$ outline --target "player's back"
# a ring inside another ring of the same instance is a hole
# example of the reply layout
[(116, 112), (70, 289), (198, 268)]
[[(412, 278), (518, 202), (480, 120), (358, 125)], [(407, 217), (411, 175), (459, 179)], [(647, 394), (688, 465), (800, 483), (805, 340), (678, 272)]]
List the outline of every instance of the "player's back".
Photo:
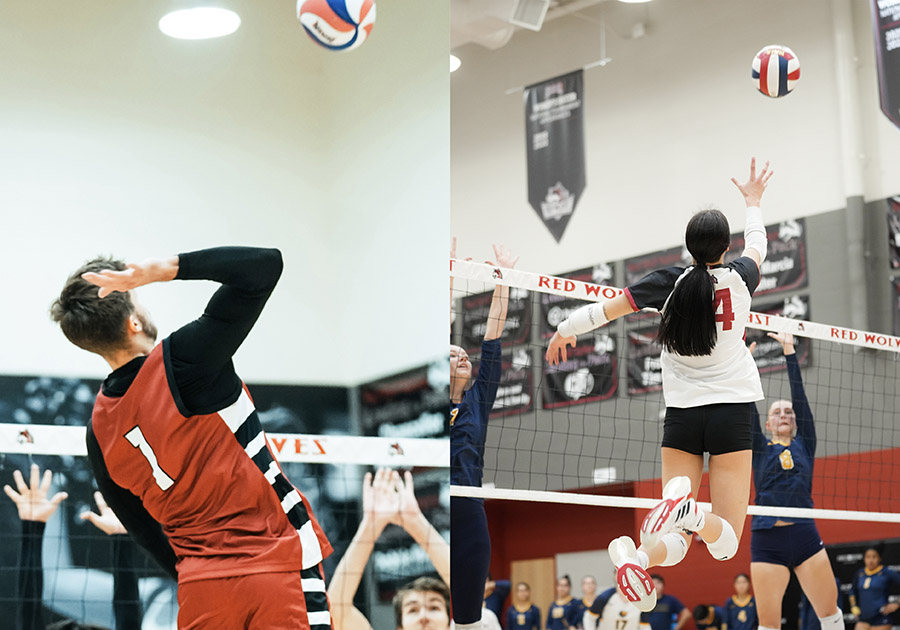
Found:
[(185, 417), (178, 409), (176, 387), (171, 383), (161, 343), (147, 357), (126, 393), (119, 398), (98, 394), (91, 424), (112, 481), (137, 496), (149, 514), (161, 524), (178, 559), (179, 582), (264, 572), (295, 571), (315, 565), (331, 549), (301, 495), (284, 476), (269, 450), (250, 396), (243, 388), (235, 402), (218, 412)]

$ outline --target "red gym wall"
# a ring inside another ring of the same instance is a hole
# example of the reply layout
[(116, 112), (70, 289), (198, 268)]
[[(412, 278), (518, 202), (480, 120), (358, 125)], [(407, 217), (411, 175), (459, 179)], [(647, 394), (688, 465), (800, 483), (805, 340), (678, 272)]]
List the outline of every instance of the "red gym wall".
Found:
[[(627, 534), (637, 539), (643, 510), (500, 500), (486, 501), (492, 545), (491, 573), (494, 579), (509, 579), (511, 561), (548, 557), (561, 553), (604, 549), (613, 538)], [(817, 507), (897, 513), (897, 500), (900, 496), (900, 475), (896, 474), (900, 453), (899, 448), (887, 450), (821, 458), (817, 459), (814, 482), (814, 500)], [(750, 573), (750, 520), (748, 516), (738, 554), (728, 562), (716, 562), (699, 543), (693, 545), (686, 561), (675, 567), (654, 569), (666, 578), (666, 592), (677, 597), (690, 608), (702, 603), (721, 604), (732, 594), (732, 577), (741, 572)], [(849, 542), (900, 537), (900, 524), (827, 520), (819, 519), (816, 524), (826, 545)], [(622, 496), (659, 496), (661, 482), (656, 479), (608, 487), (586, 489), (581, 492)], [(709, 501), (708, 482), (705, 474), (700, 496), (700, 501)]]

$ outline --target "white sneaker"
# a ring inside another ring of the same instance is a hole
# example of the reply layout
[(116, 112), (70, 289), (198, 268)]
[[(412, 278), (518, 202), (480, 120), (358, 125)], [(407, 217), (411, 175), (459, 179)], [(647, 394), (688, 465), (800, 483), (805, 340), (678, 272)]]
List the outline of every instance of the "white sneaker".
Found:
[(655, 608), (657, 601), (657, 594), (654, 583), (650, 575), (638, 560), (634, 542), (629, 536), (622, 536), (613, 540), (608, 549), (610, 558), (617, 568), (616, 580), (622, 592), (628, 601), (632, 603), (642, 612), (649, 612)]
[(689, 533), (696, 532), (705, 525), (705, 515), (698, 507), (691, 493), (691, 483), (689, 477), (679, 476), (671, 479), (664, 488), (661, 502), (647, 514), (642, 524), (640, 535), (642, 544), (646, 548), (652, 548), (660, 539), (664, 535), (672, 531), (682, 530)]

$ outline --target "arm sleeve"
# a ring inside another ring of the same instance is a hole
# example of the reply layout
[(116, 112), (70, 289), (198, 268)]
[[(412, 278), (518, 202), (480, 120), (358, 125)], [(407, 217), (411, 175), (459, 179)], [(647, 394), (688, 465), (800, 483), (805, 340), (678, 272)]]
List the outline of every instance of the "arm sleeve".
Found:
[(652, 308), (660, 311), (674, 288), (676, 281), (684, 271), (684, 268), (676, 267), (670, 267), (652, 272), (625, 289), (624, 291), (632, 307), (636, 311), (646, 308)]
[(45, 626), (42, 599), (43, 583), (42, 560), (42, 546), (45, 523), (38, 521), (22, 521), (22, 536), (21, 559), (19, 569), (19, 599), (21, 603), (21, 621), (23, 630), (44, 630)]
[(231, 360), (259, 317), (284, 268), (279, 250), (244, 247), (221, 247), (180, 254), (177, 280), (211, 280), (222, 285), (214, 294), (200, 317), (172, 333), (169, 343), (173, 377), (184, 405), (191, 413), (210, 413), (233, 401), (241, 386)]
[(499, 339), (483, 342), (478, 373), (473, 388), (476, 403), (481, 407), (483, 419), (487, 420), (494, 405), (501, 378), (502, 367), (501, 358), (501, 343)]
[(750, 258), (743, 256), (731, 262), (727, 266), (737, 272), (746, 285), (752, 297), (759, 284), (760, 280), (760, 272), (759, 268), (754, 261)]
[(804, 388), (798, 359), (796, 354), (785, 356), (790, 385), (793, 409), (796, 417), (798, 437), (802, 438), (809, 451), (810, 455), (814, 457), (817, 444), (817, 439), (813, 415)]
[(157, 563), (171, 577), (177, 581), (176, 558), (170, 544), (161, 527), (146, 510), (138, 497), (115, 483), (110, 476), (102, 456), (102, 452), (89, 423), (87, 429), (87, 447), (89, 459), (99, 489), (107, 503), (135, 542), (146, 550)]
[(535, 624), (536, 630), (542, 630), (541, 621), (541, 615), (540, 610), (538, 607), (534, 606), (535, 616)]
[(609, 589), (596, 597), (590, 608), (590, 611), (602, 618), (603, 611), (614, 591), (614, 589)]
[(671, 601), (671, 608), (672, 612), (676, 615), (680, 615), (681, 612), (685, 607), (681, 601), (675, 597), (672, 597)]
[(760, 415), (757, 406), (755, 402), (749, 403), (751, 411), (751, 429), (753, 444), (753, 451), (754, 455), (762, 455), (767, 444), (767, 441), (762, 431)]
[(137, 561), (134, 544), (127, 535), (112, 535), (113, 551), (113, 576), (114, 580), (113, 605), (117, 630), (140, 630), (142, 622), (142, 607), (138, 589)]
[(859, 598), (858, 588), (859, 576), (859, 571), (854, 576), (852, 581), (851, 588), (849, 595), (851, 607), (858, 606)]

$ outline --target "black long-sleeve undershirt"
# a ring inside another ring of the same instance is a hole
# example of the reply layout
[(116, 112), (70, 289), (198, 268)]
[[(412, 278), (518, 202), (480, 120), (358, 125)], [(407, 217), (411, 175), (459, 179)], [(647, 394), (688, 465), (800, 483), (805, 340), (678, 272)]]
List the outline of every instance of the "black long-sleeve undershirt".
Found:
[[(235, 401), (240, 394), (241, 382), (233, 367), (232, 358), (256, 322), (279, 279), (283, 268), (281, 253), (277, 250), (245, 247), (220, 247), (180, 254), (177, 280), (210, 280), (222, 284), (209, 301), (202, 316), (172, 333), (167, 341), (173, 380), (179, 396), (179, 409), (187, 416), (216, 412)], [(89, 424), (87, 435), (89, 457), (100, 490), (109, 505), (138, 544), (145, 548), (167, 573), (176, 579), (174, 554), (160, 526), (145, 510), (137, 496), (113, 483), (102, 457), (102, 452)], [(138, 357), (113, 372), (103, 383), (103, 394), (114, 397), (124, 395), (143, 365), (145, 357)]]

